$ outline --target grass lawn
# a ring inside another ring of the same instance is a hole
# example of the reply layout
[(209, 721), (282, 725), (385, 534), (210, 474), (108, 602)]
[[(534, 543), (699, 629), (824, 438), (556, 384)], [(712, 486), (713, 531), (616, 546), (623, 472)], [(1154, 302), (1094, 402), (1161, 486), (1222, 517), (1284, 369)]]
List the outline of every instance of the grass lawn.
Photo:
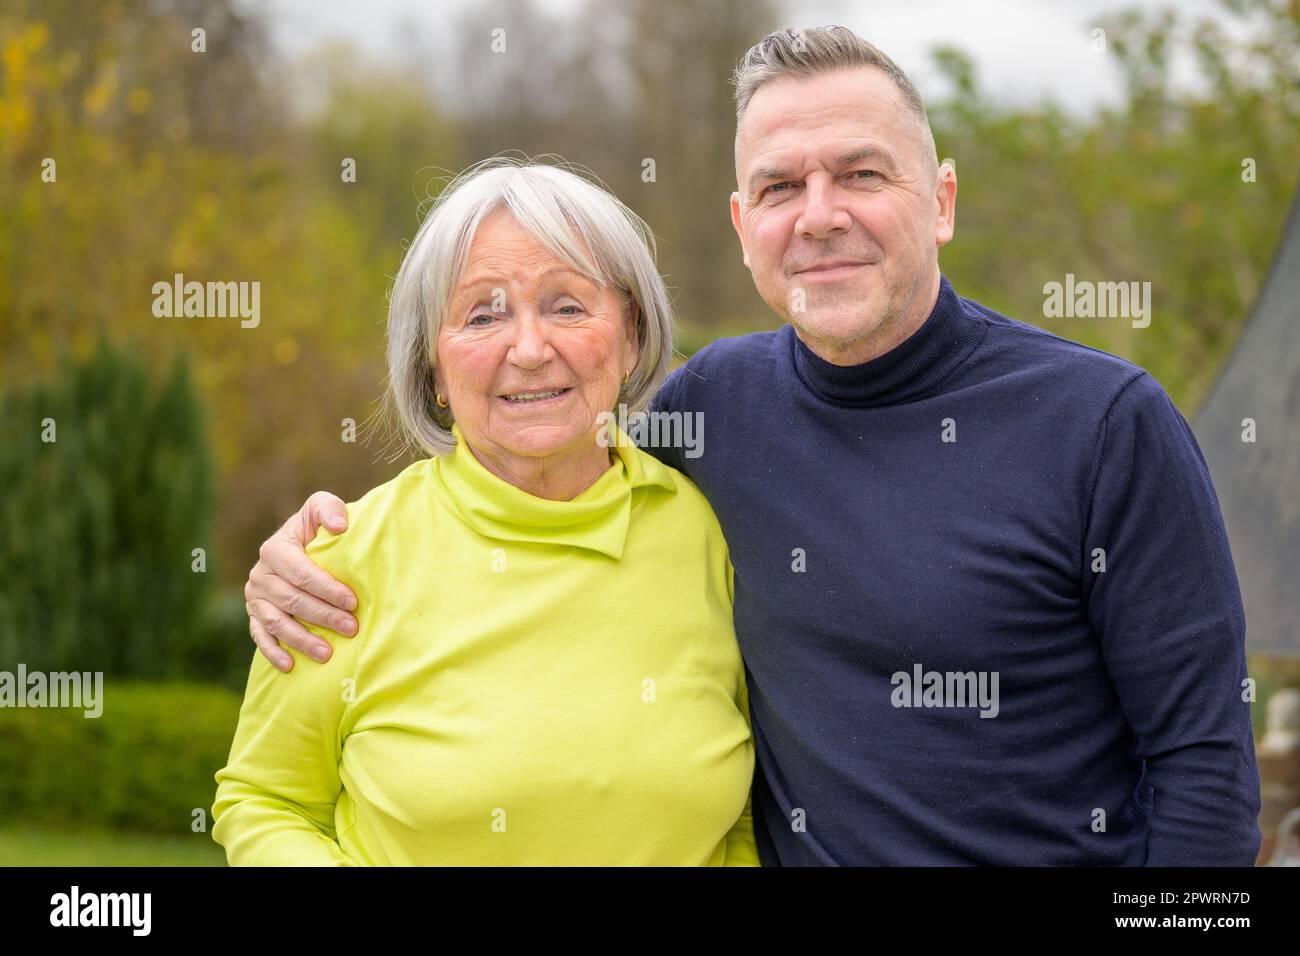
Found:
[(225, 850), (213, 842), (210, 834), (196, 833), (186, 838), (152, 836), (103, 830), (57, 831), (18, 827), (0, 827), (0, 867), (29, 866), (225, 866)]

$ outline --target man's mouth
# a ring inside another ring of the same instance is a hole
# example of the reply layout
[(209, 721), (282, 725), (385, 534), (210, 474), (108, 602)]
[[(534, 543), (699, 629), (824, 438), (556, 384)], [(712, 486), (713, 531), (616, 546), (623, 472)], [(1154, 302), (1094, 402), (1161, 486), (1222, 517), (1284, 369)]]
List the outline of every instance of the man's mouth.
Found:
[(504, 394), (498, 397), (512, 405), (529, 405), (543, 403), (555, 400), (570, 392), (571, 387), (542, 390), (523, 391)]
[(816, 263), (795, 271), (796, 275), (824, 276), (829, 277), (842, 274), (846, 274), (850, 271), (866, 264), (856, 260), (828, 260), (823, 262)]

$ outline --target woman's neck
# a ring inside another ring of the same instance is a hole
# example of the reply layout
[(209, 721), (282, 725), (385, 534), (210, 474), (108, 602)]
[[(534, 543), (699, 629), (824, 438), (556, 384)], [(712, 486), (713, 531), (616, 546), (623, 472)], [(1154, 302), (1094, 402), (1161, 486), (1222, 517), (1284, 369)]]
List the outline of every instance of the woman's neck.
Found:
[(497, 477), (535, 497), (559, 501), (570, 501), (592, 486), (613, 464), (613, 450), (597, 445), (575, 454), (542, 458), (531, 458), (523, 456), (499, 456), (484, 452), (467, 443), (469, 450), (486, 469)]

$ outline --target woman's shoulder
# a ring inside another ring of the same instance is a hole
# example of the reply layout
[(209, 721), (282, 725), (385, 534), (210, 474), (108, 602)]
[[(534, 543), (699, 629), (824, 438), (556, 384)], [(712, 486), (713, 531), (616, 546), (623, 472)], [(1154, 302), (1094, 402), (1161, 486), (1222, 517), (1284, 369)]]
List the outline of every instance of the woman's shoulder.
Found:
[(376, 486), (354, 501), (348, 503), (349, 517), (354, 510), (360, 517), (368, 517), (408, 503), (413, 499), (423, 497), (427, 492), (435, 460), (431, 458), (424, 458), (410, 464), (392, 478)]
[(639, 490), (643, 495), (643, 505), (635, 510), (636, 520), (648, 533), (641, 538), (651, 542), (647, 550), (638, 552), (672, 568), (674, 573), (695, 574), (703, 571), (720, 600), (730, 601), (733, 594), (729, 549), (718, 519), (704, 494), (683, 472), (659, 461), (644, 451), (638, 450), (638, 454), (649, 460), (647, 477), (652, 477)]
[(346, 504), (348, 519), (347, 529), (336, 536), (322, 527), (308, 548), (308, 552), (335, 550), (337, 541), (346, 541), (344, 547), (353, 561), (357, 561), (378, 546), (384, 537), (385, 528), (399, 527), (415, 530), (414, 522), (432, 517), (430, 483), (434, 459), (422, 459), (410, 464), (392, 478), (376, 486), (357, 499)]
[(647, 496), (657, 510), (674, 516), (708, 534), (721, 536), (721, 531), (713, 510), (706, 497), (694, 482), (681, 471), (659, 460), (642, 449), (633, 447), (633, 453), (639, 462), (643, 476), (639, 484), (656, 492)]

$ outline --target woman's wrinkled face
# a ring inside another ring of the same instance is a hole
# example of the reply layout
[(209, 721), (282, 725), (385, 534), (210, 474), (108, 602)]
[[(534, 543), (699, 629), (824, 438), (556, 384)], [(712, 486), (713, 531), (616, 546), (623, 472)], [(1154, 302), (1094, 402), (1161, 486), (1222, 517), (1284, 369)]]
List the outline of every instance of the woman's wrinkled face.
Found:
[(482, 221), (471, 245), (465, 269), (452, 292), (449, 311), (439, 330), (434, 384), (447, 401), (463, 435), (475, 452), (510, 464), (512, 459), (565, 459), (608, 452), (596, 445), (600, 413), (614, 409), (625, 371), (633, 369), (637, 357), (634, 312), (616, 290), (594, 283), (541, 246), (504, 210), (497, 210)]

